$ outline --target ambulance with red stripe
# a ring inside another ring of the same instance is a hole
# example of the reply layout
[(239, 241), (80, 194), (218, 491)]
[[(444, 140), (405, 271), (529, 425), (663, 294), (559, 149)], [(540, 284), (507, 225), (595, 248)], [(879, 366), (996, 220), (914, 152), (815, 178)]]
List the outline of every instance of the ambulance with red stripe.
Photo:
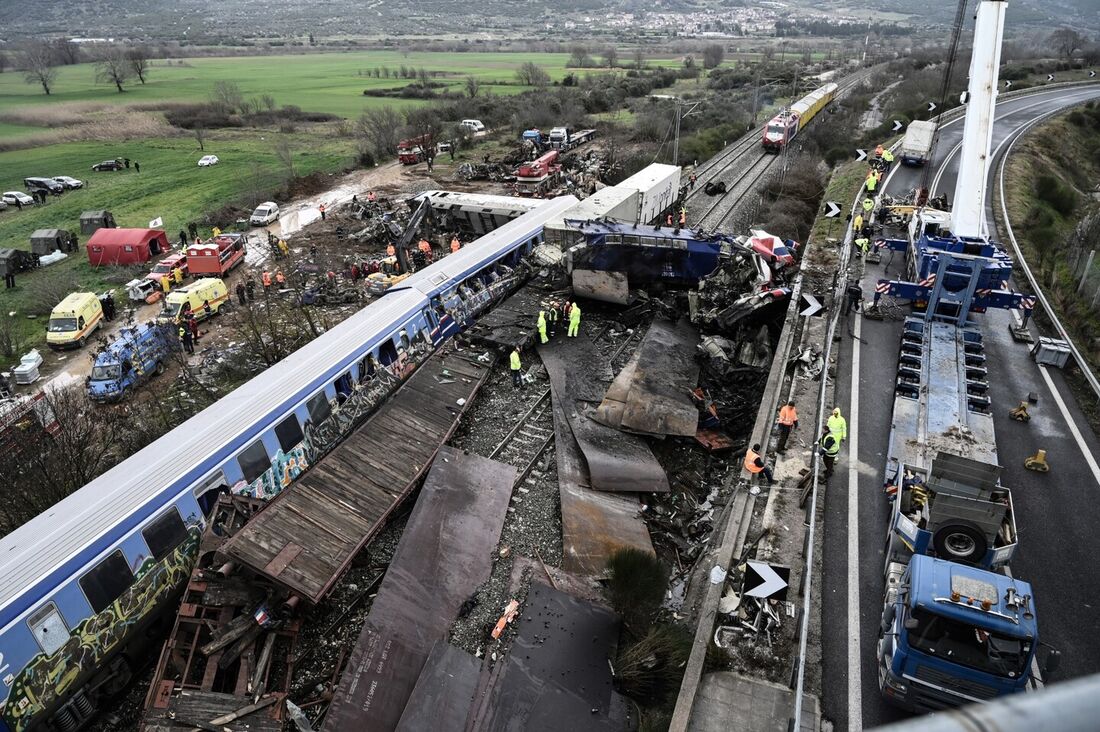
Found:
[(160, 322), (180, 323), (186, 319), (188, 311), (194, 313), (196, 319), (201, 320), (214, 315), (228, 302), (228, 291), (224, 281), (218, 278), (202, 278), (170, 292), (165, 299), (164, 308), (158, 318)]
[(46, 340), (49, 347), (55, 350), (83, 347), (93, 332), (102, 325), (104, 318), (102, 306), (96, 294), (87, 292), (69, 293), (52, 311), (47, 326)]

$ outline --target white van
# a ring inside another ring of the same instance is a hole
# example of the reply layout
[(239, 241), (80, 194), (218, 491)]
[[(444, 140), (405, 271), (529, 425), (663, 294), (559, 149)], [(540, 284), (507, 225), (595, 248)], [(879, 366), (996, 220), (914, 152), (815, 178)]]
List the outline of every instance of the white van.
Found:
[(265, 226), (277, 220), (279, 216), (279, 208), (277, 204), (269, 201), (260, 204), (253, 212), (250, 218), (250, 224), (254, 226)]
[(486, 131), (486, 128), (482, 121), (475, 119), (465, 119), (461, 121), (459, 126), (464, 129), (475, 135)]

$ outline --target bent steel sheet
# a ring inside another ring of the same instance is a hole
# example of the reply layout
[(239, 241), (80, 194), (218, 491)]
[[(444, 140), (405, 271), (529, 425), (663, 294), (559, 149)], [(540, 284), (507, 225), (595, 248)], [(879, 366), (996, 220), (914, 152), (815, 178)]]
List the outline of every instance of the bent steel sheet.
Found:
[(632, 358), (611, 384), (595, 413), (595, 418), (605, 426), (645, 434), (690, 437), (695, 435), (698, 422), (698, 412), (691, 398), (691, 391), (698, 385), (699, 369), (695, 356), (699, 338), (696, 330), (686, 321), (676, 322), (655, 320)]
[(434, 644), (445, 636), (462, 603), (490, 576), (493, 552), (500, 535), (517, 472), (514, 467), (444, 446), (432, 466), (339, 684), (326, 721), (325, 730), (392, 730), (398, 723)]
[(584, 454), (588, 468), (591, 488), (604, 491), (629, 492), (668, 492), (670, 488), (666, 474), (647, 445), (640, 437), (624, 433), (601, 424), (590, 417), (588, 402), (600, 401), (607, 388), (607, 382), (600, 377), (607, 369), (607, 364), (587, 337), (582, 335), (575, 338), (558, 338), (538, 347), (539, 353), (548, 372), (553, 392), (558, 396), (573, 435)]
[(439, 640), (433, 648), (423, 668), (396, 728), (396, 732), (422, 732), (427, 729), (436, 732), (463, 732), (472, 706), (478, 683), (481, 663), (475, 656), (451, 645), (444, 640)]
[(557, 396), (552, 394), (559, 490), (562, 518), (563, 550), (563, 568), (569, 572), (586, 575), (601, 575), (605, 572), (608, 559), (618, 548), (629, 547), (655, 554), (648, 530), (640, 514), (640, 503), (636, 497), (624, 494), (604, 493), (587, 488), (588, 476), (580, 450), (573, 436)]
[(574, 269), (572, 276), (573, 292), (585, 298), (622, 305), (629, 305), (630, 297), (628, 281), (625, 273), (617, 272), (609, 272), (581, 269)]
[(613, 654), (618, 631), (618, 619), (611, 611), (533, 581), (518, 623), (516, 638), (500, 673), (489, 692), (489, 698), (471, 728), (487, 732), (559, 732), (563, 730), (624, 730), (628, 728), (623, 699), (614, 691), (608, 660)]

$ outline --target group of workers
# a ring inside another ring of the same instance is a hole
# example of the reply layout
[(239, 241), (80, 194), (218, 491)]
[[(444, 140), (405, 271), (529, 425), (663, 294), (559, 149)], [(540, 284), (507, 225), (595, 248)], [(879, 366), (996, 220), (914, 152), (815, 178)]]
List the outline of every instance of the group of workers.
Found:
[[(558, 323), (563, 322), (567, 323), (567, 329), (566, 336), (570, 338), (578, 337), (581, 319), (581, 309), (577, 301), (551, 301), (546, 308), (540, 310), (537, 317), (536, 324), (540, 344), (547, 344), (556, 333)], [(510, 355), (510, 369), (514, 388), (518, 389), (523, 387), (521, 352), (518, 347), (514, 347)]]
[[(827, 482), (833, 474), (835, 462), (840, 450), (841, 445), (847, 437), (847, 423), (839, 408), (834, 408), (827, 420), (821, 435), (818, 439), (818, 449), (825, 469), (824, 477)], [(778, 436), (776, 452), (780, 454), (785, 453), (791, 432), (797, 428), (799, 422), (795, 401), (789, 401), (780, 407), (777, 419)], [(771, 485), (776, 482), (764, 451), (759, 443), (755, 443), (746, 452), (743, 463), (744, 468), (753, 476), (762, 475)]]

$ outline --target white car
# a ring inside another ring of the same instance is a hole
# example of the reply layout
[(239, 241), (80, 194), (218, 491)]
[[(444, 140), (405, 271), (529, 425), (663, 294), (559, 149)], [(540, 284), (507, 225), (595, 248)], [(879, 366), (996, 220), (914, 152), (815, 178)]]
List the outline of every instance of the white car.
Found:
[(220, 159), (215, 155), (206, 155), (201, 158), (198, 162), (198, 167), (206, 167), (218, 164)]
[(34, 199), (25, 193), (12, 191), (10, 192), (6, 192), (0, 195), (0, 200), (10, 205), (34, 206), (35, 202)]
[(477, 119), (465, 119), (460, 122), (459, 126), (465, 129), (474, 135), (486, 132), (486, 128), (482, 121)]
[(78, 189), (83, 187), (83, 181), (67, 176), (54, 176), (52, 179), (62, 185), (66, 189)]
[(253, 212), (250, 218), (250, 223), (254, 226), (265, 226), (277, 220), (279, 216), (279, 208), (277, 204), (269, 201), (260, 204)]

